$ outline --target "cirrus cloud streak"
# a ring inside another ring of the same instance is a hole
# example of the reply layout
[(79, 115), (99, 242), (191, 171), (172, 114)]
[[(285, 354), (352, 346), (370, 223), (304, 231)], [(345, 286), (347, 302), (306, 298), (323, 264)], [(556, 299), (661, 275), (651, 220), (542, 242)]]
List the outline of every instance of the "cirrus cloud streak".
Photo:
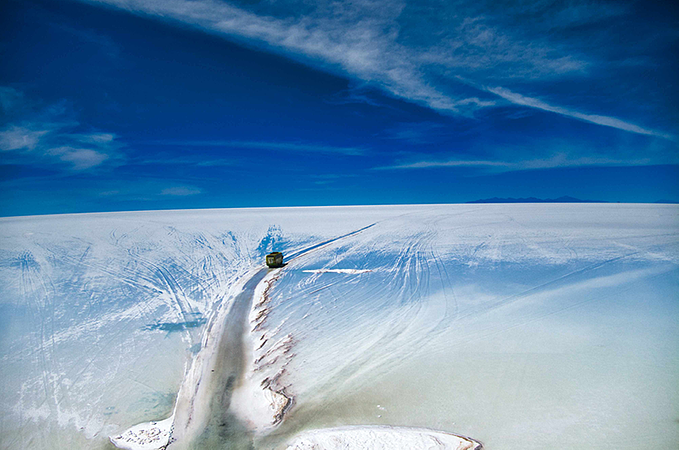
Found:
[[(344, 75), (378, 87), (387, 93), (445, 114), (472, 116), (476, 110), (498, 106), (497, 96), (511, 103), (633, 133), (674, 140), (671, 134), (616, 118), (611, 114), (591, 114), (580, 110), (597, 110), (590, 105), (576, 108), (559, 107), (515, 92), (505, 86), (485, 88), (492, 81), (541, 81), (567, 77), (584, 80), (598, 62), (586, 40), (578, 41), (575, 32), (568, 41), (553, 36), (562, 36), (564, 30), (615, 20), (629, 12), (626, 5), (568, 2), (564, 4), (549, 2), (518, 3), (500, 8), (492, 2), (460, 0), (448, 3), (410, 2), (403, 0), (359, 0), (352, 2), (317, 1), (313, 3), (292, 1), (281, 4), (238, 5), (214, 0), (81, 0), (89, 3), (102, 4), (190, 26), (262, 49), (285, 55), (315, 67)], [(461, 77), (472, 79), (473, 83), (460, 82)]]

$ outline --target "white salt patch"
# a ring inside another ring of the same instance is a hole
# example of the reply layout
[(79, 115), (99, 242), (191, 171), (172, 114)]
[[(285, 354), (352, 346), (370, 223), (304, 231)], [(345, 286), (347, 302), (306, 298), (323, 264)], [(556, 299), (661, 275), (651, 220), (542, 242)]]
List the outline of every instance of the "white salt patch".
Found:
[(294, 438), (288, 445), (287, 450), (351, 450), (355, 449), (368, 450), (417, 450), (422, 449), (433, 450), (437, 449), (456, 450), (480, 450), (483, 445), (471, 439), (443, 432), (426, 429), (383, 426), (355, 426), (308, 431)]
[(242, 386), (233, 393), (231, 411), (252, 430), (258, 433), (267, 431), (275, 427), (280, 421), (290, 401), (287, 397), (268, 388), (262, 388), (260, 384), (255, 382), (251, 378), (244, 381)]
[(122, 434), (114, 437), (110, 437), (110, 441), (118, 448), (129, 450), (157, 450), (163, 448), (168, 445), (171, 435), (174, 416), (161, 421), (142, 423), (129, 429)]

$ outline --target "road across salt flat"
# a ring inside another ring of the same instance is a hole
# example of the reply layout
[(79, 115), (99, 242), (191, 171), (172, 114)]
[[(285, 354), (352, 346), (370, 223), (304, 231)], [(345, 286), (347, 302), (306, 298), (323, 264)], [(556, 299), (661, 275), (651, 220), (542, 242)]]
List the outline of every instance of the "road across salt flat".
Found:
[[(246, 365), (253, 363), (252, 348), (243, 344), (249, 329), (248, 317), (252, 309), (255, 291), (267, 274), (280, 270), (263, 268), (252, 272), (245, 280), (241, 291), (225, 305), (227, 309), (216, 315), (214, 321), (208, 325), (202, 348), (194, 360), (180, 390), (172, 417), (158, 422), (149, 422), (137, 425), (118, 435), (111, 437), (111, 442), (119, 448), (134, 450), (144, 450), (165, 448), (182, 449), (223, 445), (238, 440), (248, 440), (252, 431), (246, 424), (225, 437), (221, 427), (230, 422), (240, 422), (241, 416), (253, 416), (249, 409), (255, 408), (255, 414), (263, 415), (254, 421), (270, 426), (277, 424), (291, 401), (282, 394), (266, 388), (248, 386), (249, 391), (240, 405), (235, 408), (236, 416), (231, 411), (232, 394), (237, 387), (243, 384), (245, 375), (254, 369)], [(293, 260), (325, 246), (358, 233), (373, 226), (372, 224), (341, 236), (318, 243), (296, 251), (289, 259)], [(257, 411), (257, 403), (265, 403), (263, 412)], [(253, 395), (258, 399), (252, 404)]]
[(220, 424), (228, 423), (230, 419), (228, 415), (232, 391), (246, 369), (243, 345), (243, 337), (246, 331), (248, 315), (250, 311), (255, 288), (266, 275), (268, 270), (262, 269), (255, 272), (245, 284), (242, 291), (232, 300), (230, 309), (224, 321), (214, 325), (214, 329), (208, 336), (208, 341), (194, 361), (195, 368), (185, 381), (177, 401), (171, 448), (191, 448), (194, 441), (205, 440), (210, 441), (219, 437), (213, 436), (203, 436)]
[(245, 370), (243, 348), (243, 339), (255, 289), (258, 284), (267, 274), (267, 269), (261, 269), (254, 272), (244, 284), (242, 290), (227, 304), (230, 308), (221, 315), (217, 315), (216, 322), (209, 325), (204, 341), (205, 345), (196, 357), (179, 393), (171, 423), (161, 422), (164, 428), (169, 428), (171, 432), (154, 432), (160, 427), (154, 422), (136, 426), (119, 435), (111, 437), (111, 442), (118, 447), (133, 450), (165, 448), (190, 448), (196, 441), (216, 439), (208, 431), (216, 424), (229, 422), (228, 412), (233, 389)]

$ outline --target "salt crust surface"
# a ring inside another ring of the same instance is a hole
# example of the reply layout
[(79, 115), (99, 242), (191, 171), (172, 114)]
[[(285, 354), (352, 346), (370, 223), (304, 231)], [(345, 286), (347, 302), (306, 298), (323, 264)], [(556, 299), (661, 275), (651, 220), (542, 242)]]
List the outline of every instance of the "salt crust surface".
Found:
[[(229, 293), (273, 245), (287, 255), (303, 247), (376, 223), (363, 234), (298, 260), (275, 286), (269, 308), (266, 353), (293, 332), (296, 340), (292, 360), (264, 361), (273, 371), (288, 363), (281, 385), (290, 385), (299, 407), (328, 397), (345, 398), (364, 383), (373, 391), (384, 384), (384, 369), (418, 356), (417, 371), (433, 362), (431, 354), (457, 356), (480, 369), (465, 379), (457, 369), (441, 376), (443, 382), (456, 381), (444, 394), (423, 375), (420, 386), (434, 392), (428, 397), (407, 398), (363, 422), (408, 423), (411, 418), (434, 428), (445, 428), (436, 418), (455, 416), (455, 431), (468, 432), (494, 448), (558, 448), (586, 441), (591, 448), (639, 449), (641, 437), (632, 430), (644, 422), (644, 445), (673, 449), (679, 441), (676, 425), (677, 266), (679, 262), (679, 209), (671, 205), (446, 205), (147, 212), (0, 218), (0, 295), (6, 338), (0, 341), (0, 448), (52, 450), (54, 441), (69, 449), (109, 449), (108, 436), (116, 436), (132, 424), (171, 415), (173, 398), (186, 374), (184, 362), (193, 358), (212, 316), (224, 306)], [(303, 269), (343, 270), (350, 267), (373, 270), (365, 275), (304, 273)], [(333, 416), (319, 419), (316, 428), (342, 422)], [(413, 377), (393, 372), (394, 387)], [(443, 415), (438, 399), (448, 400)], [(447, 367), (431, 367), (434, 375)], [(353, 415), (345, 423), (358, 423)]]
[(168, 443), (171, 436), (172, 427), (174, 420), (174, 415), (170, 418), (156, 422), (150, 422), (139, 424), (129, 429), (120, 435), (111, 437), (110, 440), (116, 447), (127, 450), (154, 450), (164, 448)]
[(303, 433), (292, 440), (288, 445), (287, 450), (423, 450), (474, 450), (482, 448), (481, 444), (471, 439), (447, 433), (426, 429), (383, 426), (356, 426), (315, 430)]

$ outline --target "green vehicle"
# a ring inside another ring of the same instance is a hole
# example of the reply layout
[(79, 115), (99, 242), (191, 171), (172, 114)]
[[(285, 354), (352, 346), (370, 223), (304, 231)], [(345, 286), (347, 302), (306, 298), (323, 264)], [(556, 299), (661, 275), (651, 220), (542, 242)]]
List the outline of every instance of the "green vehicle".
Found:
[(283, 254), (280, 252), (272, 252), (266, 256), (266, 262), (267, 266), (271, 268), (282, 267), (283, 265)]

